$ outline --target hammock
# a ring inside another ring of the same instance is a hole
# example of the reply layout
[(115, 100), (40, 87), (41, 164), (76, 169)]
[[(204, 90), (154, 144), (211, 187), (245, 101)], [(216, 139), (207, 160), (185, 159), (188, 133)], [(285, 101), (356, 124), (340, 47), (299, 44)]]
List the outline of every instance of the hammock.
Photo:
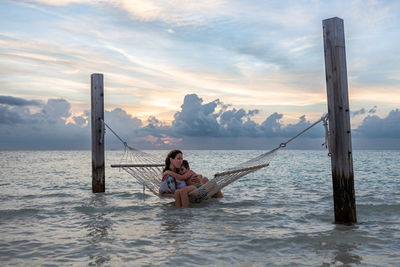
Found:
[[(265, 167), (269, 165), (269, 162), (273, 155), (278, 150), (273, 150), (256, 158), (250, 160), (235, 167), (220, 173), (216, 173), (213, 178), (205, 184), (193, 191), (189, 193), (190, 201), (198, 203), (209, 198), (226, 186), (240, 178), (250, 173)], [(146, 158), (146, 162), (151, 162), (149, 163), (121, 164), (114, 164), (110, 167), (117, 168), (121, 168), (133, 176), (137, 180), (154, 194), (160, 197), (159, 191), (164, 164), (157, 163), (154, 157), (142, 151), (130, 151), (134, 156), (136, 158), (141, 159)]]
[[(327, 123), (328, 113), (326, 115), (284, 143), (282, 143), (277, 147), (269, 151), (229, 169), (219, 173), (214, 174), (214, 178), (210, 180), (199, 188), (189, 193), (190, 201), (198, 203), (211, 197), (223, 188), (242, 177), (268, 166), (271, 160), (278, 150), (285, 147), (290, 142), (323, 120), (325, 128), (325, 144), (327, 144)], [(117, 168), (121, 168), (131, 175), (154, 194), (161, 197), (159, 191), (164, 164), (160, 164), (160, 161), (155, 157), (145, 152), (132, 148), (124, 141), (104, 122), (102, 123), (124, 144), (126, 153), (130, 152), (130, 161), (136, 163), (132, 164), (114, 164), (110, 167)]]

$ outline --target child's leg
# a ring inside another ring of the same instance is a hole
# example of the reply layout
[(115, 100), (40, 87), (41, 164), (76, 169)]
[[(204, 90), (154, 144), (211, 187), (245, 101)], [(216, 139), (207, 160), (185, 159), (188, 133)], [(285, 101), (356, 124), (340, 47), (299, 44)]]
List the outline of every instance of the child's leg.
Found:
[(177, 189), (179, 190), (175, 190), (174, 196), (176, 207), (180, 208), (182, 207), (181, 196), (181, 189)]
[[(220, 191), (219, 191), (212, 196), (214, 198), (222, 198), (223, 196), (222, 192)], [(210, 180), (206, 177), (203, 177), (202, 180), (202, 184), (204, 184), (208, 182)]]
[(216, 198), (222, 198), (223, 196), (222, 192), (220, 191), (219, 191), (211, 197)]

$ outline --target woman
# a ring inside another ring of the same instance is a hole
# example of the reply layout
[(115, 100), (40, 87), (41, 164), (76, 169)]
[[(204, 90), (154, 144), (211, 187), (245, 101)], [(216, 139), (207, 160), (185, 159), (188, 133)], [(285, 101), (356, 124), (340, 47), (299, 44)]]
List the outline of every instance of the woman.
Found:
[[(208, 178), (204, 177), (200, 174), (198, 174), (191, 170), (189, 164), (187, 160), (183, 160), (181, 166), (179, 173), (173, 172), (167, 169), (164, 173), (165, 175), (169, 175), (176, 179), (181, 180), (186, 180), (187, 187), (184, 191), (183, 189), (175, 191), (175, 196), (177, 193), (181, 194), (180, 199), (185, 198), (187, 197), (182, 195), (184, 194), (188, 194), (197, 188), (199, 188), (203, 185), (207, 183), (209, 181)], [(211, 197), (215, 198), (222, 198), (223, 196), (222, 192), (220, 190)]]
[(168, 154), (165, 160), (165, 166), (163, 172), (163, 176), (160, 188), (160, 195), (167, 197), (175, 197), (175, 202), (177, 207), (189, 207), (189, 202), (188, 193), (196, 188), (193, 186), (186, 186), (185, 180), (190, 177), (184, 177), (179, 179), (175, 179), (175, 178), (166, 172), (170, 171), (172, 173), (178, 173), (181, 167), (183, 159), (183, 153), (179, 150), (171, 150)]

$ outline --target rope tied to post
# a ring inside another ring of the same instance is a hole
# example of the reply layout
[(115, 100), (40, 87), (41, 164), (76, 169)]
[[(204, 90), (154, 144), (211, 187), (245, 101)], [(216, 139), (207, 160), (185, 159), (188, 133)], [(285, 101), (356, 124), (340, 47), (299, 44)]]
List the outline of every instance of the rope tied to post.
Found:
[[(294, 136), (285, 142), (280, 144), (279, 147), (279, 148), (283, 148), (287, 146), (287, 144), (301, 135), (306, 132), (310, 129), (316, 125), (320, 122), (323, 121), (325, 126), (325, 122), (327, 124), (328, 117), (328, 113), (327, 113), (318, 120), (305, 129)], [(325, 141), (327, 144), (327, 137), (325, 137)], [(325, 127), (327, 132), (327, 126), (326, 127)]]
[(325, 142), (321, 145), (326, 146), (324, 147), (328, 149), (328, 155), (329, 157), (333, 154), (331, 154), (331, 149), (329, 141), (329, 136), (328, 121), (328, 112), (323, 118), (323, 124), (325, 132)]

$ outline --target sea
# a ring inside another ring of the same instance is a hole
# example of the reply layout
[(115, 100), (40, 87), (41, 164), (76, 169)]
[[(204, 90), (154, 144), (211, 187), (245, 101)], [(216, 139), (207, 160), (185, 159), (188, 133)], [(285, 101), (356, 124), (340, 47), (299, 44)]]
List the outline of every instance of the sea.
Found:
[[(241, 178), (223, 189), (224, 198), (191, 205), (188, 209), (177, 209), (171, 199), (162, 199), (145, 190), (132, 176), (121, 169), (109, 167), (122, 162), (124, 151), (106, 151), (106, 193), (91, 193), (91, 151), (0, 151), (0, 266), (7, 266), (256, 266), (400, 266), (400, 151), (353, 151), (357, 218), (358, 222), (353, 225), (334, 224), (333, 196), (330, 158), (325, 150), (282, 150), (271, 160), (270, 166)], [(254, 150), (188, 150), (182, 152), (194, 171), (210, 178), (215, 174), (265, 152)], [(168, 151), (147, 151), (162, 161)]]

